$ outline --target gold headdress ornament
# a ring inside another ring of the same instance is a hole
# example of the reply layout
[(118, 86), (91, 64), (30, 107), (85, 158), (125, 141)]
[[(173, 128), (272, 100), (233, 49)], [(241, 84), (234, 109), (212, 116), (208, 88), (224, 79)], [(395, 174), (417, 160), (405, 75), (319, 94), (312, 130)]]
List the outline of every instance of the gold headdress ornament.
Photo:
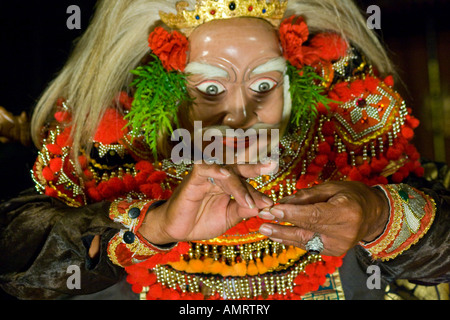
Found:
[(187, 31), (192, 29), (204, 23), (214, 20), (218, 20), (239, 17), (253, 17), (262, 18), (266, 20), (276, 27), (280, 24), (285, 12), (288, 0), (202, 0), (198, 0), (194, 10), (190, 11), (187, 9), (189, 5), (186, 1), (181, 1), (176, 4), (177, 14), (160, 12), (161, 20), (170, 28)]

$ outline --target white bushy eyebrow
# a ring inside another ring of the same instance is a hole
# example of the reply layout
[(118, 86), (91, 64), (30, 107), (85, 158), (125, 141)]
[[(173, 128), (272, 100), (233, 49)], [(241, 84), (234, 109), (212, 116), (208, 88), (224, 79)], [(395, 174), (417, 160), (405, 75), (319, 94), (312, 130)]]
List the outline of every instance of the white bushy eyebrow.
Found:
[(278, 57), (267, 61), (268, 62), (262, 64), (257, 67), (252, 71), (252, 75), (254, 75), (275, 71), (277, 71), (284, 74), (286, 70), (286, 60), (282, 57)]
[(222, 68), (205, 63), (195, 62), (191, 62), (186, 66), (185, 71), (185, 73), (187, 73), (195, 75), (201, 75), (205, 77), (206, 78), (228, 78), (229, 76), (228, 72)]

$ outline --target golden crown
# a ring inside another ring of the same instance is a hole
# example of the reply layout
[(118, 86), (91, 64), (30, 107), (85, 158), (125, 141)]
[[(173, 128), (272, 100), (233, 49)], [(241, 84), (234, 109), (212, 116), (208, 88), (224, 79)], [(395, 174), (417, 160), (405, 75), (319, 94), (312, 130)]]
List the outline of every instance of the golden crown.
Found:
[(238, 17), (252, 17), (263, 18), (275, 26), (278, 26), (284, 15), (288, 0), (202, 0), (198, 0), (194, 10), (190, 11), (187, 9), (189, 5), (186, 1), (181, 1), (176, 4), (177, 14), (160, 12), (160, 17), (163, 22), (171, 28), (182, 30), (194, 28), (202, 24), (213, 20), (226, 19)]

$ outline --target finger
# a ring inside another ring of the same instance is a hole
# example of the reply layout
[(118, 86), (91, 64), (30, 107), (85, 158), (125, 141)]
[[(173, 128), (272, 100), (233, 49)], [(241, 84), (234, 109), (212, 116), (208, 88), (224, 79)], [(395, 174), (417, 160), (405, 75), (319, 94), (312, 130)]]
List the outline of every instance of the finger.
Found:
[(257, 215), (258, 211), (257, 209), (252, 209), (244, 207), (239, 205), (236, 201), (232, 200), (229, 205), (228, 208), (228, 218), (230, 222), (229, 228), (233, 227), (244, 219), (248, 219), (249, 218), (254, 217)]
[(288, 222), (300, 228), (315, 232), (326, 233), (328, 232), (331, 226), (339, 224), (342, 219), (342, 215), (338, 214), (339, 208), (329, 203), (322, 203), (324, 202), (310, 205), (304, 205), (280, 204), (268, 209), (263, 210), (259, 214), (260, 217), (264, 219), (275, 220), (282, 222)]
[(304, 189), (299, 189), (294, 195), (284, 198), (279, 201), (280, 204), (311, 204), (319, 202), (326, 202), (336, 194), (341, 191), (341, 186), (334, 183), (327, 183), (319, 185), (310, 188)]
[[(255, 193), (250, 193), (245, 181), (242, 181), (241, 178), (231, 171), (214, 164), (209, 165), (199, 164), (193, 174), (196, 177), (194, 183), (206, 183), (211, 184), (210, 178), (214, 178), (214, 184), (227, 194), (234, 197), (235, 200), (242, 206), (252, 209), (256, 208), (256, 201), (261, 202), (261, 197), (254, 200), (252, 194), (255, 195)], [(261, 206), (262, 209), (265, 206)]]
[(262, 209), (266, 208), (268, 209), (274, 205), (274, 203), (272, 199), (271, 199), (263, 193), (258, 191), (251, 185), (245, 181), (243, 181), (249, 193), (254, 201), (256, 206), (258, 209)]
[(274, 241), (281, 243), (285, 245), (292, 245), (304, 249), (308, 241), (314, 236), (314, 232), (307, 230), (302, 229), (294, 226), (290, 226), (267, 223), (260, 226), (259, 232), (264, 235), (268, 237)]
[(266, 163), (248, 164), (238, 164), (226, 166), (231, 170), (238, 175), (245, 178), (253, 178), (262, 175), (271, 175), (275, 173), (278, 169), (279, 165), (277, 161), (272, 160)]

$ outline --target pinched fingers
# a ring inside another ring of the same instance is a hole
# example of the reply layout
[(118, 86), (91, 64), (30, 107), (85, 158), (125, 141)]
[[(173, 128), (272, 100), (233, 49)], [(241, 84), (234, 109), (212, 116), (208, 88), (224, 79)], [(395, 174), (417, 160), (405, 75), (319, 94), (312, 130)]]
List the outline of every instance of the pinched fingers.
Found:
[(340, 223), (341, 215), (337, 214), (337, 208), (327, 203), (318, 203), (307, 205), (287, 204), (283, 204), (277, 205), (271, 208), (267, 208), (259, 213), (260, 217), (267, 220), (276, 220), (282, 222), (287, 222), (301, 228), (315, 232), (319, 232), (321, 233), (328, 232), (330, 227)]
[(259, 208), (260, 209), (273, 205), (273, 202), (265, 195), (256, 191), (253, 187), (231, 170), (230, 169), (213, 164), (203, 164), (194, 166), (192, 182), (198, 184), (204, 185), (206, 183), (215, 187), (227, 194), (234, 197), (235, 201), (241, 206), (251, 209)]
[(279, 165), (277, 161), (270, 161), (266, 163), (248, 164), (238, 164), (226, 166), (231, 170), (238, 175), (244, 178), (253, 178), (262, 175), (270, 175), (275, 173), (278, 169)]
[(314, 233), (310, 231), (306, 230), (293, 226), (282, 225), (276, 224), (271, 224), (267, 223), (260, 226), (259, 232), (273, 240), (273, 241), (281, 243), (285, 245), (290, 245), (298, 247), (304, 249), (307, 242), (313, 237)]

